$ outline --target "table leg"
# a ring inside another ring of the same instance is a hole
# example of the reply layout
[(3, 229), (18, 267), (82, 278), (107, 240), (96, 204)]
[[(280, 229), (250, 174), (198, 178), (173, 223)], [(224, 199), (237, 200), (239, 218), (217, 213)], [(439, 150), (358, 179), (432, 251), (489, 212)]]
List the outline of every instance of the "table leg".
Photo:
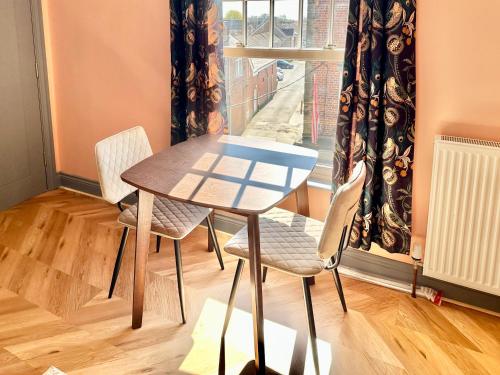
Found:
[[(309, 203), (308, 191), (307, 180), (296, 190), (296, 196), (297, 212), (302, 215), (308, 217), (310, 216)], [(315, 285), (315, 277), (307, 277), (307, 281), (309, 285)]]
[(145, 280), (147, 265), (147, 261), (149, 249), (151, 221), (152, 217), (152, 211), (154, 195), (140, 189), (139, 194), (137, 221), (136, 244), (135, 254), (134, 275), (133, 297), (132, 328), (136, 329), (142, 326), (144, 299)]
[[(208, 233), (208, 252), (213, 252), (214, 250), (214, 246), (215, 246), (212, 241), (212, 236)], [(215, 224), (215, 214), (213, 210), (209, 215), (209, 218), (213, 221), (211, 222)], [(207, 231), (208, 232), (208, 228)], [(208, 218), (207, 219), (208, 221)]]
[(297, 212), (301, 215), (305, 216), (309, 216), (310, 215), (309, 204), (307, 181), (306, 181), (296, 189), (296, 196)]
[(252, 300), (253, 329), (254, 337), (255, 365), (257, 373), (265, 373), (264, 327), (262, 289), (261, 266), (260, 241), (259, 224), (258, 215), (251, 215), (247, 217), (248, 227), (248, 234), (250, 273)]

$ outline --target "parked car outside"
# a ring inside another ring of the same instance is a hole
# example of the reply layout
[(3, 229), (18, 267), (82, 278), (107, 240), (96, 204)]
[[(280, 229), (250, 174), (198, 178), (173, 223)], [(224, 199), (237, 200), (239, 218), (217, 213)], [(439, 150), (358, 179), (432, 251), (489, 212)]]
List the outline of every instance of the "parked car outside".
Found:
[(279, 81), (283, 81), (284, 77), (284, 73), (282, 69), (281, 68), (277, 68), (277, 80)]
[(279, 68), (286, 69), (293, 69), (294, 67), (294, 65), (284, 60), (279, 60), (277, 61), (277, 65)]

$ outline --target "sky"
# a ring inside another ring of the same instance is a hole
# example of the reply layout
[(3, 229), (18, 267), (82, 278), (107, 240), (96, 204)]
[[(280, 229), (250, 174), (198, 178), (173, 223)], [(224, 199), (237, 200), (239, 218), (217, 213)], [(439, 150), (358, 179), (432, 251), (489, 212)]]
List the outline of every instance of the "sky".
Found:
[[(285, 16), (289, 19), (296, 20), (298, 19), (298, 8), (299, 0), (275, 0), (275, 16)], [(263, 0), (265, 1), (248, 1), (247, 11), (249, 17), (254, 16), (258, 16), (264, 14), (269, 14), (269, 1)], [(223, 11), (224, 15), (230, 10), (235, 10), (242, 12), (242, 1), (223, 1)], [(306, 8), (303, 13), (306, 14)], [(305, 4), (308, 2), (304, 2)]]

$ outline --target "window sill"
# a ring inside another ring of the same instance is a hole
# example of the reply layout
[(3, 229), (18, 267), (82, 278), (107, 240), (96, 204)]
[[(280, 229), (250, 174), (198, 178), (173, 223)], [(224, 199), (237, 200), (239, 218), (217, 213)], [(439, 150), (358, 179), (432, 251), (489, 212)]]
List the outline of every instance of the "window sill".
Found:
[(341, 48), (324, 49), (302, 48), (280, 48), (258, 47), (224, 47), (224, 56), (227, 57), (237, 58), (241, 57), (256, 58), (281, 59), (314, 60), (335, 61), (340, 63), (343, 62), (345, 50)]
[(323, 181), (318, 181), (313, 179), (307, 181), (307, 184), (309, 188), (313, 188), (321, 190), (331, 191), (331, 185)]
[(332, 167), (328, 165), (322, 164), (317, 164), (308, 179), (308, 186), (313, 187), (318, 189), (331, 191), (332, 177)]

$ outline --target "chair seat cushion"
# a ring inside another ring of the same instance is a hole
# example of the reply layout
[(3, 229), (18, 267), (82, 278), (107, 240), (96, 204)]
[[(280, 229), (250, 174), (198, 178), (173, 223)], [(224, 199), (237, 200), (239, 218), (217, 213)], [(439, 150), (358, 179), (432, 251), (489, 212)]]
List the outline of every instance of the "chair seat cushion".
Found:
[[(265, 214), (259, 217), (261, 257), (262, 265), (303, 277), (316, 275), (324, 269), (324, 263), (317, 253), (318, 246), (324, 223), (283, 209), (274, 208)], [(245, 225), (225, 246), (225, 251), (240, 258), (249, 259), (247, 227)]]
[[(153, 215), (151, 225), (151, 232), (174, 239), (182, 239), (187, 235), (207, 217), (210, 213), (212, 209), (197, 206), (176, 201), (170, 200), (166, 198), (155, 196), (153, 204)], [(135, 228), (137, 221), (137, 204), (133, 204), (120, 214), (118, 221), (123, 224)]]

